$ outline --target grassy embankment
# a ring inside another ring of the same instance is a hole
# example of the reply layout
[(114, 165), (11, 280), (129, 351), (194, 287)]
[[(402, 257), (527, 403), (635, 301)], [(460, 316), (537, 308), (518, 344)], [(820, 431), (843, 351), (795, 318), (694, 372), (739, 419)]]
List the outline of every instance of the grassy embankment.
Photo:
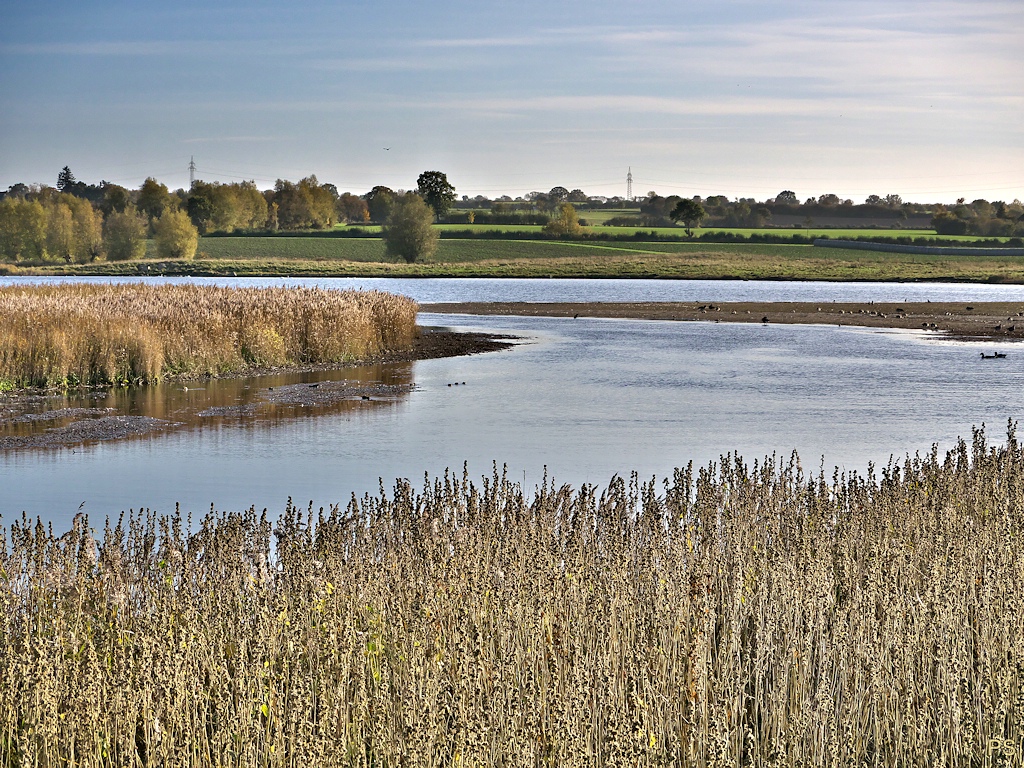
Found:
[(181, 285), (73, 285), (0, 287), (0, 389), (42, 386), (109, 385), (144, 383), (167, 377), (239, 372), (253, 368), (342, 362), (409, 347), (414, 339), (417, 304), (410, 299), (381, 292), (335, 291), (290, 288), (244, 289)]
[[(245, 237), (211, 237), (202, 239), (195, 262), (160, 261), (151, 256), (140, 262), (124, 262), (3, 268), (10, 275), (58, 275), (179, 274), (237, 276), (488, 277), (594, 277), (713, 279), (869, 280), (949, 280), (987, 282), (1024, 282), (1024, 258), (992, 254), (969, 256), (901, 254), (847, 250), (794, 244), (607, 241), (602, 242), (499, 239), (442, 239), (437, 254), (427, 262), (411, 264), (389, 260), (379, 238), (294, 237)], [(847, 235), (879, 234), (875, 231), (850, 230)]]
[(543, 487), (531, 498), (498, 474), (478, 487), (448, 476), (416, 492), (408, 483), (319, 514), (289, 508), (276, 527), (256, 512), (210, 514), (191, 536), (185, 520), (137, 513), (107, 526), (98, 543), (83, 522), (61, 538), (29, 520), (14, 523), (0, 541), (0, 765), (533, 766), (688, 765), (983, 765), (994, 747), (1024, 739), (1024, 450), (1011, 435), (1005, 448), (988, 449), (980, 432), (971, 445), (889, 466), (880, 476), (804, 477), (797, 461), (746, 465), (736, 456), (701, 471), (679, 470), (664, 489), (616, 480), (605, 490)]

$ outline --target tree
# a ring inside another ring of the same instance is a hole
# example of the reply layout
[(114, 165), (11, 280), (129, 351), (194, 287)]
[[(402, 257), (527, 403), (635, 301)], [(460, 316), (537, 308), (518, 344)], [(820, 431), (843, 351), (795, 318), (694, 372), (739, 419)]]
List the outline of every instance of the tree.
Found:
[(409, 193), (394, 200), (390, 214), (382, 227), (382, 235), (389, 255), (402, 257), (408, 263), (429, 258), (436, 250), (440, 234), (433, 226), (434, 212), (418, 194)]
[(579, 223), (576, 211), (573, 205), (567, 202), (564, 202), (559, 205), (557, 214), (543, 229), (546, 234), (558, 236), (578, 236), (584, 234), (584, 229)]
[(455, 188), (449, 183), (445, 174), (438, 171), (427, 171), (420, 174), (417, 180), (417, 191), (419, 195), (433, 210), (435, 215), (438, 219), (444, 215), (456, 199)]
[(569, 190), (562, 186), (556, 186), (549, 191), (548, 196), (553, 203), (559, 203), (566, 202), (569, 197)]
[(388, 219), (395, 197), (395, 192), (391, 189), (385, 186), (376, 186), (362, 198), (366, 201), (369, 214), (371, 220), (378, 223), (382, 223)]
[(937, 234), (944, 235), (961, 235), (966, 234), (968, 227), (968, 222), (948, 211), (940, 211), (932, 218), (931, 223)]
[(670, 218), (674, 221), (684, 223), (687, 236), (692, 238), (692, 228), (699, 225), (702, 220), (706, 217), (706, 213), (702, 205), (694, 199), (686, 198), (682, 198), (676, 205), (670, 214)]
[(38, 200), (30, 200), (20, 197), (8, 197), (0, 202), (0, 255), (10, 261), (20, 261), (41, 259), (45, 253), (47, 226), (47, 212)]
[(785, 190), (776, 195), (775, 202), (778, 204), (791, 204), (795, 205), (799, 204), (799, 200), (796, 194), (790, 190)]
[(654, 193), (641, 201), (639, 209), (643, 216), (644, 226), (666, 226), (671, 217), (671, 213), (681, 200), (680, 196), (674, 195), (662, 197)]
[(186, 212), (175, 209), (168, 209), (154, 223), (154, 234), (157, 252), (161, 258), (190, 260), (194, 258), (198, 244), (198, 232)]
[(103, 226), (103, 241), (108, 260), (121, 260), (140, 259), (146, 253), (146, 237), (148, 222), (133, 207), (129, 206), (123, 211), (115, 211), (108, 215)]
[(578, 188), (572, 190), (567, 197), (567, 201), (573, 203), (582, 203), (587, 202), (587, 194)]
[(817, 199), (818, 204), (829, 207), (833, 207), (840, 204), (840, 198), (834, 194), (830, 193), (819, 196), (818, 201)]
[(206, 234), (208, 227), (214, 215), (213, 185), (197, 180), (193, 186), (190, 194), (186, 202), (186, 211), (193, 224), (201, 234)]
[(48, 256), (62, 259), (68, 263), (86, 263), (95, 259), (101, 251), (102, 239), (102, 220), (99, 214), (88, 201), (66, 194), (59, 194), (44, 205), (47, 211), (46, 251)]
[(103, 198), (100, 207), (106, 217), (113, 212), (123, 212), (132, 205), (131, 193), (125, 188), (119, 185), (105, 182), (103, 188)]
[(69, 192), (71, 187), (76, 183), (76, 179), (68, 166), (66, 164), (58, 175), (56, 187), (60, 192)]
[(141, 186), (138, 194), (136, 203), (138, 210), (152, 220), (160, 217), (168, 207), (172, 206), (172, 200), (168, 187), (149, 176)]
[(335, 205), (336, 210), (339, 221), (344, 221), (350, 224), (364, 224), (368, 222), (370, 218), (368, 206), (365, 200), (348, 192), (339, 195)]

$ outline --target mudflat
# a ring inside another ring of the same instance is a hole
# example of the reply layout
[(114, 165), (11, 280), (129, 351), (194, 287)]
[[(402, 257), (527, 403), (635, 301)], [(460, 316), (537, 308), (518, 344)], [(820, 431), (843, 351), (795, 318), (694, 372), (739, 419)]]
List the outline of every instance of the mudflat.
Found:
[(1024, 302), (980, 302), (976, 303), (924, 302), (863, 302), (841, 303), (831, 302), (724, 302), (720, 303), (654, 302), (535, 303), (521, 302), (433, 303), (420, 305), (420, 311), (449, 314), (611, 318), (700, 322), (815, 324), (912, 329), (968, 341), (1024, 341)]
[[(0, 395), (0, 451), (37, 448), (57, 448), (129, 438), (157, 432), (184, 428), (188, 425), (180, 421), (118, 412), (115, 408), (95, 407), (64, 407), (66, 393), (58, 391), (22, 390)], [(222, 375), (214, 378), (242, 378), (276, 373), (327, 371), (377, 363), (390, 363), (468, 355), (500, 350), (515, 345), (514, 337), (480, 333), (460, 333), (438, 328), (420, 327), (411, 349), (390, 352), (368, 359), (345, 364), (332, 363), (310, 366), (267, 369), (254, 368)], [(256, 417), (263, 406), (331, 406), (347, 400), (371, 401), (391, 399), (410, 390), (411, 386), (341, 380), (262, 388), (256, 402), (232, 407), (209, 407), (194, 415), (201, 418), (228, 417)], [(106, 390), (97, 388), (78, 392), (78, 396), (102, 398)], [(198, 380), (182, 378), (177, 380), (190, 386)]]

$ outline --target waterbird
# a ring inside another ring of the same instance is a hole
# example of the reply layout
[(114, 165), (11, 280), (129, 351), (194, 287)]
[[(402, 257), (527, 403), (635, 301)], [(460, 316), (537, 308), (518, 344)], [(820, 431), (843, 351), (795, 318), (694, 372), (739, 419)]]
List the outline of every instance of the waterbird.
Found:
[(770, 321), (769, 320), (768, 316), (764, 316), (762, 319), (762, 323), (766, 324)]

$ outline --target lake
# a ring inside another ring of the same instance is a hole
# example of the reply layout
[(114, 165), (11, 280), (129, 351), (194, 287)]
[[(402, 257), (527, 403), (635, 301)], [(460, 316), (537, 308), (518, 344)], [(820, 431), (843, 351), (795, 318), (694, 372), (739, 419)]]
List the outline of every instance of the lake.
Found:
[[(421, 324), (510, 333), (524, 338), (517, 347), (498, 353), (285, 378), (203, 383), (186, 391), (180, 384), (163, 385), (98, 403), (133, 413), (184, 421), (186, 427), (141, 437), (64, 449), (9, 451), (0, 455), (0, 514), (7, 521), (24, 510), (64, 528), (82, 503), (94, 520), (132, 508), (172, 512), (176, 503), (195, 516), (216, 509), (266, 508), (276, 516), (291, 496), (298, 505), (328, 506), (391, 486), (397, 476), (419, 484), (448, 470), (479, 477), (507, 464), (509, 476), (533, 488), (547, 473), (559, 483), (605, 485), (614, 474), (664, 478), (690, 461), (703, 465), (736, 450), (748, 461), (797, 450), (806, 470), (859, 470), (938, 445), (943, 450), (984, 422), (992, 439), (1002, 440), (1007, 420), (1020, 418), (1024, 357), (1008, 344), (1006, 360), (982, 361), (978, 352), (998, 345), (950, 342), (914, 333), (831, 327), (437, 315), (423, 314)], [(533, 300), (822, 301), (1024, 301), (1024, 287), (976, 285), (534, 280), (234, 280), (200, 282), (384, 288), (425, 301)], [(411, 385), (411, 390), (376, 402), (346, 402), (328, 409), (278, 408), (260, 417), (195, 417), (207, 408), (250, 403), (269, 387), (326, 377)]]

